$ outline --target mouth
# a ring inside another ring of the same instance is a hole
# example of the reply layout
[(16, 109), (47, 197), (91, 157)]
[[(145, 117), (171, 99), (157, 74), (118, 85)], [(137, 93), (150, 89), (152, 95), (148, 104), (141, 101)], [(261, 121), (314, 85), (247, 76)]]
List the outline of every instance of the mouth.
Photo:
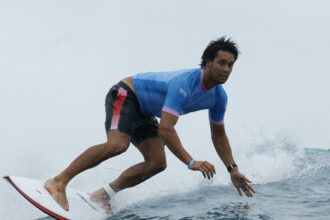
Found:
[(219, 75), (219, 79), (222, 81), (226, 81), (227, 80), (229, 76), (227, 75)]
[(222, 79), (224, 80), (220, 80), (220, 84), (224, 84), (227, 80), (228, 79)]
[(219, 75), (218, 80), (219, 78), (219, 83), (223, 84), (228, 80), (229, 76), (230, 75), (226, 75), (223, 74)]

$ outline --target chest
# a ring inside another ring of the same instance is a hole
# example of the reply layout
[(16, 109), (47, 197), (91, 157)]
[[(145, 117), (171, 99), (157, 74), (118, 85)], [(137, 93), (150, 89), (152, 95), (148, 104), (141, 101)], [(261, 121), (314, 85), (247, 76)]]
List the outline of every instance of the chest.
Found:
[(183, 106), (183, 109), (184, 113), (188, 113), (188, 112), (201, 110), (206, 109), (208, 109), (214, 106), (216, 97), (215, 96), (214, 92), (210, 92), (208, 93), (193, 93), (189, 96), (188, 96), (186, 101)]

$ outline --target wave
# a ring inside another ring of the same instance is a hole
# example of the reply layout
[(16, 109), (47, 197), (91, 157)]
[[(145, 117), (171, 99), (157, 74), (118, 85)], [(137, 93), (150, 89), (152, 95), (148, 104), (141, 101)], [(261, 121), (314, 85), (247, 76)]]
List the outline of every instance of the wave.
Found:
[(329, 167), (330, 150), (310, 149), (304, 149), (303, 156), (295, 163), (297, 167), (296, 174), (288, 178), (277, 181), (259, 184), (255, 184), (255, 188), (257, 192), (253, 198), (239, 197), (233, 186), (222, 186), (211, 184), (207, 185), (205, 184), (189, 192), (174, 193), (163, 196), (156, 196), (152, 198), (146, 199), (128, 206), (112, 215), (108, 220), (125, 219), (129, 220), (148, 219), (179, 219), (183, 220), (204, 219), (327, 219), (330, 201), (328, 197), (330, 190), (330, 165)]
[(314, 148), (301, 148), (295, 139), (283, 133), (278, 133), (273, 135), (261, 135), (257, 138), (255, 138), (253, 142), (251, 141), (250, 146), (240, 156), (239, 160), (245, 165), (243, 168), (250, 176), (254, 183), (259, 184), (265, 184), (279, 181), (283, 181), (290, 178), (296, 178), (309, 173), (315, 173), (323, 167), (326, 167), (330, 165), (330, 150)]

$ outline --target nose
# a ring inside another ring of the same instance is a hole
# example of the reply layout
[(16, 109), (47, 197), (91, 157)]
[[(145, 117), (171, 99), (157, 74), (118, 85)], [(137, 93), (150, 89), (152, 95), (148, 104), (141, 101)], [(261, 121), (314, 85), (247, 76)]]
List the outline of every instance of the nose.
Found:
[(229, 65), (225, 65), (224, 68), (224, 70), (227, 74), (230, 70), (230, 69)]
[(228, 65), (224, 66), (222, 70), (225, 75), (229, 75), (230, 73), (230, 69)]

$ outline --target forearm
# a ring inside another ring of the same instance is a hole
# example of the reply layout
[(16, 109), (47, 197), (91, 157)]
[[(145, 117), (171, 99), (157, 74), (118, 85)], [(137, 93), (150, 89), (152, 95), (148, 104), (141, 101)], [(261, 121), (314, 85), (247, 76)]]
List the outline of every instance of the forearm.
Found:
[(217, 153), (223, 162), (226, 167), (232, 164), (235, 164), (235, 161), (233, 157), (232, 152), (229, 141), (226, 135), (222, 135), (224, 136), (214, 137), (212, 140)]
[(170, 128), (166, 127), (168, 128), (160, 128), (159, 131), (159, 135), (161, 139), (162, 139), (173, 154), (184, 163), (187, 164), (192, 160), (192, 158), (188, 152), (186, 151), (182, 145), (180, 140), (174, 127)]
[(243, 190), (248, 197), (252, 196), (255, 191), (250, 185), (251, 181), (245, 177), (242, 173), (239, 172), (237, 166), (235, 168), (234, 164), (236, 164), (232, 154), (232, 150), (231, 149), (230, 144), (225, 131), (224, 124), (220, 124), (216, 125), (211, 123), (211, 127), (212, 139), (214, 146), (220, 158), (228, 169), (230, 173), (231, 179), (239, 194), (242, 195), (241, 190)]

